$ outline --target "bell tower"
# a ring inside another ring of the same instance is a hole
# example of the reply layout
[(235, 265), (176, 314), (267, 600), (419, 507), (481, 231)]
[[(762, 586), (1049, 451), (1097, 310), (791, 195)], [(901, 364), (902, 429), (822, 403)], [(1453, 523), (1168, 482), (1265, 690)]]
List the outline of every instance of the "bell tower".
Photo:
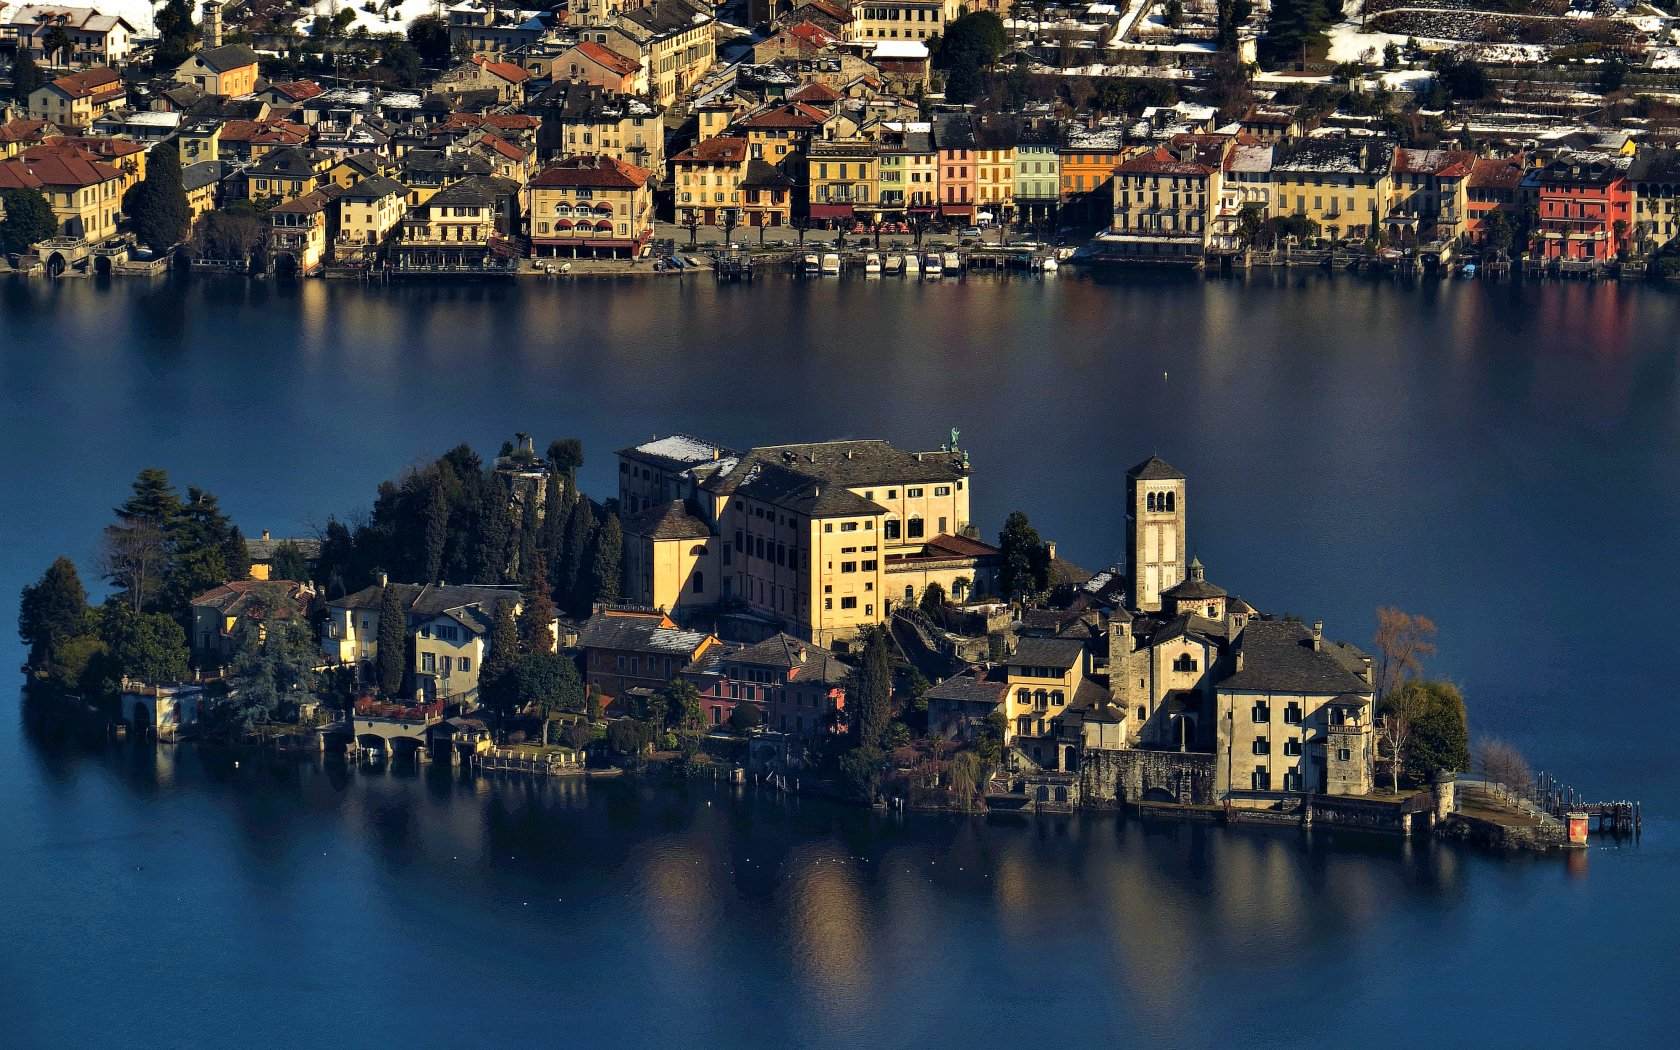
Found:
[(1156, 612), (1162, 608), (1161, 593), (1184, 580), (1186, 572), (1186, 476), (1155, 455), (1130, 470), (1127, 475), (1127, 514), (1128, 592), (1133, 607), (1139, 611)]

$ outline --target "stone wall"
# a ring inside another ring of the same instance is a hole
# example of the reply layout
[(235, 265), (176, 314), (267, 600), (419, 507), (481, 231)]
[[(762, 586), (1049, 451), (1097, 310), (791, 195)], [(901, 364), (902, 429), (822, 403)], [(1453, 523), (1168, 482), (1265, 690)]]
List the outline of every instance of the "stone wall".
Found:
[(1154, 751), (1132, 749), (1118, 750), (1087, 749), (1081, 755), (1079, 767), (1083, 800), (1090, 805), (1136, 804), (1143, 801), (1155, 801), (1205, 805), (1214, 803), (1215, 760), (1213, 754)]

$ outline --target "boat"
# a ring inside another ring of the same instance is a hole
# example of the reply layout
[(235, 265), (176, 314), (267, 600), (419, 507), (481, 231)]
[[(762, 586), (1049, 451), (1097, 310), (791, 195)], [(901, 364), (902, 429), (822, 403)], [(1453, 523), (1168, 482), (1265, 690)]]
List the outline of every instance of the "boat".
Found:
[(1056, 272), (1059, 268), (1059, 263), (1055, 257), (1052, 255), (1042, 258), (1039, 263), (1038, 269), (1043, 272), (1048, 273)]
[(837, 253), (830, 252), (822, 254), (820, 264), (820, 272), (825, 275), (838, 275), (841, 270), (841, 259)]
[(889, 253), (885, 258), (883, 264), (883, 272), (889, 274), (896, 274), (902, 272), (905, 261), (902, 255), (895, 253)]
[(914, 253), (908, 253), (903, 257), (902, 264), (903, 270), (906, 275), (919, 274), (921, 267), (920, 257)]
[(882, 261), (880, 255), (873, 252), (866, 254), (864, 267), (866, 275), (878, 275), (882, 273)]
[(1466, 278), (1475, 278), (1478, 273), (1478, 266), (1476, 262), (1471, 261), (1463, 264), (1460, 270), (1460, 275)]
[(945, 272), (953, 274), (959, 273), (961, 269), (961, 259), (957, 252), (950, 251), (943, 253), (942, 265)]
[(929, 277), (939, 277), (942, 273), (942, 266), (940, 253), (930, 252), (925, 257), (922, 272)]
[(820, 269), (820, 261), (819, 256), (815, 253), (806, 253), (803, 257), (801, 267), (802, 271), (808, 273), (817, 273)]

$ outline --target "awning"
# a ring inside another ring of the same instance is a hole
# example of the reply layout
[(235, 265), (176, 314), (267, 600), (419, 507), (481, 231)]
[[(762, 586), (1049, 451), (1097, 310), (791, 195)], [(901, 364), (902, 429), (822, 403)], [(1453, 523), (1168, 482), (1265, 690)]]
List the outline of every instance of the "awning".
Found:
[(809, 208), (810, 218), (826, 219), (833, 218), (849, 218), (853, 216), (853, 207), (849, 204), (818, 204), (812, 203)]
[(611, 222), (603, 220), (595, 223), (595, 229), (599, 231), (612, 232), (613, 226)]
[(595, 213), (610, 215), (614, 213), (613, 205), (607, 201), (599, 201), (594, 206)]
[(957, 216), (972, 217), (975, 210), (974, 204), (942, 204), (939, 209), (943, 214), (951, 216)]
[(564, 219), (560, 219), (555, 223), (556, 229), (563, 230), (569, 230), (573, 228), (573, 224), (570, 220)]

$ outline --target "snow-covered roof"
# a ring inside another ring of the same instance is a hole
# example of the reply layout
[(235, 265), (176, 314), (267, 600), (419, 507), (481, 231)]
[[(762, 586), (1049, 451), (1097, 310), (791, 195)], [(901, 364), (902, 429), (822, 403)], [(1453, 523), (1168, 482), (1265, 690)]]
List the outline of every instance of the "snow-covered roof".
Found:
[(877, 41), (872, 57), (879, 59), (924, 59), (929, 57), (928, 47), (923, 41), (901, 40)]

